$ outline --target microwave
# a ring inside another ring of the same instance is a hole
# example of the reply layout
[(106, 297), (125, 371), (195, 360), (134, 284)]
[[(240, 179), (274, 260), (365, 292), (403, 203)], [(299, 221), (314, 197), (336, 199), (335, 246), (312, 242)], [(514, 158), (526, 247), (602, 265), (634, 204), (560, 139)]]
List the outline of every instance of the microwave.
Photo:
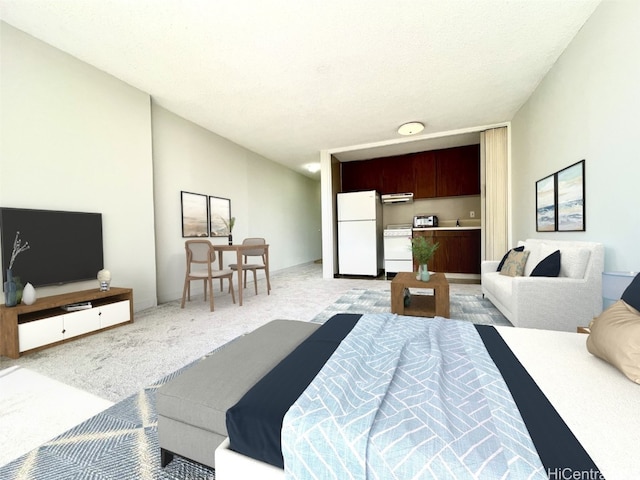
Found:
[(414, 217), (413, 228), (438, 227), (438, 217), (434, 215), (418, 215)]

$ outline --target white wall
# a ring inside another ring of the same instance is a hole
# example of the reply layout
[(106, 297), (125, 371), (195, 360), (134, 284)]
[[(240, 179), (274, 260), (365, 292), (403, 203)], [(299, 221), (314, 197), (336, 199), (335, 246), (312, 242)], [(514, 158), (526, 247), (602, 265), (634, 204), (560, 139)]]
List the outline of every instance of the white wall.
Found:
[[(605, 245), (605, 270), (640, 271), (640, 250), (637, 245), (640, 234), (640, 197), (638, 190), (640, 175), (640, 133), (638, 118), (640, 108), (640, 3), (635, 0), (605, 0), (597, 9), (532, 95), (512, 121), (512, 160), (513, 240), (531, 237), (598, 241)], [(538, 233), (535, 229), (535, 181), (586, 158), (586, 232)]]
[[(186, 191), (231, 199), (231, 215), (237, 218), (233, 233), (234, 241), (240, 243), (244, 237), (265, 237), (270, 246), (270, 265), (272, 271), (312, 261), (321, 257), (320, 210), (320, 183), (285, 168), (192, 123), (154, 104), (152, 109), (153, 133), (156, 234), (158, 281), (158, 300), (162, 302), (181, 297), (185, 266), (184, 239), (181, 235), (180, 191)], [(226, 264), (235, 262), (231, 254), (224, 257)], [(212, 238), (213, 243), (225, 243), (226, 238)], [(201, 287), (194, 282), (193, 291)]]
[[(1, 61), (0, 86), (0, 205), (7, 207), (97, 212), (103, 215), (104, 256), (105, 266), (113, 273), (112, 285), (133, 287), (136, 308), (154, 305), (156, 301), (150, 99), (148, 95), (98, 70), (3, 23), (0, 29)], [(97, 287), (97, 281), (39, 288), (37, 294), (41, 296)]]
[[(266, 159), (152, 104), (148, 95), (2, 22), (0, 69), (0, 206), (99, 212), (103, 215), (105, 267), (112, 271), (114, 286), (133, 287), (136, 310), (181, 297), (184, 274), (184, 240), (181, 235), (180, 190), (231, 198), (232, 213), (237, 219), (234, 235), (237, 242), (246, 236), (263, 236), (269, 241), (272, 271), (312, 261), (321, 257), (320, 208), (320, 186), (318, 182)], [(97, 281), (37, 289), (41, 296), (97, 287)]]

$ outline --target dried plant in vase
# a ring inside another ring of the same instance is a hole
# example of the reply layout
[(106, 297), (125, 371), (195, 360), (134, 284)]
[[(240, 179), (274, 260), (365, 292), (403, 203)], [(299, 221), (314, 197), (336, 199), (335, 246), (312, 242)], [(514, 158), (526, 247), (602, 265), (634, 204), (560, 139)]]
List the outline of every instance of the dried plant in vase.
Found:
[(5, 298), (5, 305), (8, 307), (15, 306), (18, 302), (18, 290), (16, 282), (14, 279), (12, 268), (17, 256), (30, 248), (28, 242), (22, 243), (19, 237), (20, 233), (21, 232), (17, 231), (14, 241), (8, 269), (6, 273), (6, 281), (3, 286)]
[(232, 231), (235, 224), (235, 217), (229, 217), (231, 218), (227, 221), (225, 218), (221, 218), (224, 223), (228, 231), (229, 245), (232, 245), (233, 241), (232, 236)]

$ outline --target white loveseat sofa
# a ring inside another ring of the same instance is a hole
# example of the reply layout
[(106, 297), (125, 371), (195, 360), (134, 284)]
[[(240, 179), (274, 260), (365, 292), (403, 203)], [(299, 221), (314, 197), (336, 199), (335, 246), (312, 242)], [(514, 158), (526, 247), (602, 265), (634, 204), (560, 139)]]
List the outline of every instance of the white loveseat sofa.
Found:
[[(524, 275), (513, 277), (502, 275), (496, 271), (500, 261), (483, 261), (481, 268), (481, 280), (483, 293), (505, 316), (514, 326), (575, 332), (578, 326), (588, 326), (591, 320), (602, 312), (602, 274), (604, 266), (604, 247), (601, 243), (554, 240), (528, 239), (519, 242), (518, 246), (523, 245), (530, 253), (525, 265)], [(556, 250), (560, 250), (561, 262), (559, 277), (533, 277), (529, 276), (538, 263)]]

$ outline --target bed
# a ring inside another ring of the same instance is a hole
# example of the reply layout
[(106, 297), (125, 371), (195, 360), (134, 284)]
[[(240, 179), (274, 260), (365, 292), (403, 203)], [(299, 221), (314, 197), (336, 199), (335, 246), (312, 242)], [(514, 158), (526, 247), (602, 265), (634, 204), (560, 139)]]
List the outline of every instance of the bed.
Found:
[[(477, 332), (479, 336), (486, 335), (513, 353), (526, 372), (506, 366), (505, 377), (515, 374), (514, 384), (524, 383), (518, 379), (530, 376), (533, 384), (551, 404), (551, 414), (544, 414), (545, 421), (534, 420), (525, 426), (529, 430), (542, 430), (543, 440), (535, 446), (538, 450), (558, 436), (561, 448), (566, 443), (572, 455), (577, 451), (578, 458), (565, 465), (563, 456), (548, 464), (537, 463), (527, 457), (529, 448), (507, 457), (509, 462), (516, 458), (513, 464), (523, 464), (525, 469), (501, 473), (512, 478), (600, 478), (615, 479), (640, 478), (640, 465), (634, 452), (640, 443), (640, 388), (611, 365), (590, 354), (585, 347), (586, 334), (500, 327), (484, 327), (484, 333)], [(310, 373), (311, 383), (301, 379), (303, 395), (291, 394), (294, 399), (279, 422), (283, 433), (266, 430), (260, 425), (263, 412), (249, 413), (243, 408), (254, 408), (241, 405), (239, 410), (231, 409), (227, 414), (227, 426), (231, 440), (227, 439), (216, 450), (216, 479), (221, 480), (236, 478), (281, 479), (288, 478), (306, 478), (303, 467), (297, 472), (292, 459), (303, 464), (311, 457), (338, 460), (348, 457), (341, 453), (328, 453), (338, 448), (335, 433), (321, 432), (308, 443), (313, 451), (298, 453), (292, 445), (308, 434), (296, 430), (298, 419), (314, 408), (318, 393), (316, 382), (325, 383), (338, 376), (329, 366), (338, 345), (342, 348), (353, 337), (356, 351), (362, 340), (361, 331), (377, 330), (379, 324), (408, 325), (403, 330), (438, 324), (435, 336), (461, 328), (454, 336), (465, 336), (461, 344), (465, 350), (473, 333), (471, 324), (441, 318), (429, 319), (397, 316), (392, 314), (364, 315), (354, 321), (352, 327), (345, 327), (344, 315), (339, 329), (348, 330), (343, 338), (334, 338), (334, 333), (327, 334), (319, 344), (336, 344), (328, 351), (317, 352), (317, 346), (311, 346), (314, 360), (308, 362), (296, 356), (297, 349), (282, 362), (290, 361), (289, 371), (285, 365), (285, 377), (291, 379), (292, 366), (317, 362), (318, 374)], [(235, 439), (234, 410), (236, 422), (243, 424), (250, 442), (258, 438), (259, 450), (274, 442), (287, 464), (287, 475), (277, 460), (263, 454), (246, 454), (241, 440)], [(271, 397), (279, 396), (259, 389), (266, 385), (278, 392), (282, 390), (282, 386), (267, 376), (253, 388), (261, 408), (270, 403)], [(391, 438), (388, 444), (363, 446), (364, 450), (380, 452), (376, 461), (384, 464), (403, 438)], [(443, 465), (419, 474), (415, 478), (460, 478), (459, 474), (448, 472), (446, 456)], [(356, 467), (365, 469), (359, 478), (376, 478), (377, 464), (368, 461), (354, 455)], [(470, 478), (493, 478), (504, 466), (504, 462), (496, 462), (496, 472), (481, 465)], [(404, 456), (416, 459), (418, 464), (432, 462), (420, 457), (422, 446), (413, 454)], [(510, 452), (513, 447), (497, 445), (489, 447), (490, 452)], [(560, 425), (547, 428), (547, 420), (556, 411)], [(344, 468), (346, 472), (352, 472), (354, 463), (346, 463), (342, 466), (330, 466), (329, 470)], [(375, 344), (390, 334), (382, 330), (382, 337), (370, 340)], [(479, 368), (479, 382), (484, 382), (485, 372)], [(487, 410), (498, 411), (505, 407), (489, 406)], [(496, 454), (489, 453), (486, 463), (490, 463)], [(290, 415), (297, 410), (299, 415), (291, 421)], [(530, 396), (525, 389), (524, 397), (525, 403)], [(505, 437), (511, 437), (511, 430), (506, 429)], [(444, 343), (449, 344), (452, 338), (445, 338)], [(311, 470), (325, 467), (312, 465)], [(338, 365), (349, 361), (338, 359)], [(478, 418), (481, 425), (487, 420)], [(322, 443), (322, 435), (329, 439)], [(322, 376), (328, 368), (331, 373)], [(550, 447), (552, 456), (556, 447)], [(376, 418), (383, 415), (375, 413)]]

